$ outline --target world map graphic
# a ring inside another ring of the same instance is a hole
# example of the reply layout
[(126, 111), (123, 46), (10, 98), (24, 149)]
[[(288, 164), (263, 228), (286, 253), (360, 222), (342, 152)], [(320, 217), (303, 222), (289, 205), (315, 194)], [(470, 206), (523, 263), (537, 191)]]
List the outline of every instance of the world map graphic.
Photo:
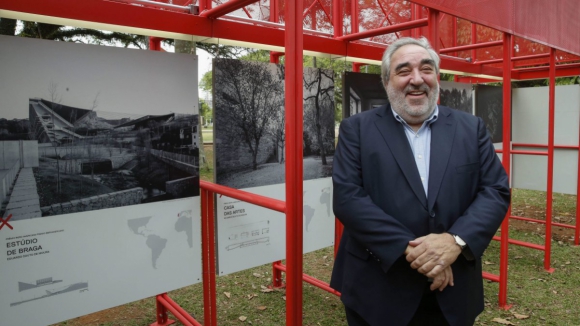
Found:
[[(166, 247), (169, 240), (161, 236), (154, 230), (149, 229), (148, 226), (153, 216), (147, 216), (128, 220), (128, 228), (135, 234), (146, 238), (145, 244), (151, 252), (151, 261), (153, 269), (157, 269), (157, 262)], [(188, 247), (193, 248), (193, 240), (192, 217), (191, 210), (181, 211), (177, 216), (177, 220), (174, 224), (175, 231), (180, 232), (184, 232), (187, 236)]]

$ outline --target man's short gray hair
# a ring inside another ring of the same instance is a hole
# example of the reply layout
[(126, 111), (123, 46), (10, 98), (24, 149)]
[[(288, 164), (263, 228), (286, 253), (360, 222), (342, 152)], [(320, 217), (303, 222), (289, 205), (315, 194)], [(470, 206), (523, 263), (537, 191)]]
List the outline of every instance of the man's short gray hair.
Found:
[(431, 46), (428, 40), (424, 37), (419, 38), (417, 39), (408, 37), (404, 37), (397, 40), (389, 45), (387, 49), (386, 49), (382, 58), (381, 73), (381, 78), (384, 86), (388, 82), (390, 75), (390, 69), (391, 59), (393, 55), (397, 50), (406, 45), (417, 45), (426, 49), (430, 56), (434, 60), (435, 64), (436, 73), (439, 74), (440, 59), (437, 53)]

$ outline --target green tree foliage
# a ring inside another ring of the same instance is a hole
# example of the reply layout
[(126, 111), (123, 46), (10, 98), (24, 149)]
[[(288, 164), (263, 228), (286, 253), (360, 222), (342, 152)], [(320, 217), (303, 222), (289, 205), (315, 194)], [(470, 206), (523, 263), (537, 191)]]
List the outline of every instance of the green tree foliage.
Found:
[(205, 120), (211, 119), (212, 115), (212, 110), (210, 106), (202, 99), (200, 99), (199, 102), (199, 113)]

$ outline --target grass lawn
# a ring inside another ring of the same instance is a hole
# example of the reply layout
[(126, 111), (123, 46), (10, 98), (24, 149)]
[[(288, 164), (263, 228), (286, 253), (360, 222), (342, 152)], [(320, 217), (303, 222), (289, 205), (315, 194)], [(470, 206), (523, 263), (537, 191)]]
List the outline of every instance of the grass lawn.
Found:
[[(551, 264), (556, 270), (551, 274), (543, 270), (543, 252), (510, 244), (509, 253), (508, 302), (512, 307), (507, 311), (497, 308), (499, 285), (484, 279), (485, 297), (485, 310), (478, 318), (475, 325), (580, 325), (580, 312), (578, 306), (580, 299), (580, 247), (574, 246), (571, 239), (574, 230), (554, 227)], [(271, 265), (265, 265), (251, 269), (217, 278), (217, 312), (219, 325), (266, 325), (273, 326), (285, 324), (285, 290), (261, 291), (271, 283)], [(153, 323), (156, 314), (154, 297), (142, 300), (61, 323), (57, 325), (124, 325), (147, 326)], [(337, 326), (346, 325), (342, 305), (338, 297), (305, 283), (303, 298), (303, 325), (314, 326)], [(512, 212), (516, 215), (542, 219), (544, 215), (546, 194), (542, 192), (514, 189)], [(202, 283), (169, 292), (169, 296), (199, 321), (203, 323), (203, 300)], [(304, 255), (304, 272), (326, 282), (329, 281), (333, 263), (333, 248), (329, 247)], [(510, 238), (541, 244), (544, 242), (542, 225), (510, 220)], [(575, 196), (554, 194), (554, 216), (558, 222), (571, 224), (575, 217)], [(493, 241), (483, 257), (484, 270), (491, 273), (499, 273), (499, 242)], [(206, 156), (212, 167), (213, 153), (211, 146), (205, 146)], [(209, 170), (201, 173), (203, 180), (213, 181), (213, 171)]]
[(202, 129), (202, 135), (204, 144), (205, 143), (212, 143), (213, 141), (213, 129), (204, 129), (206, 128)]

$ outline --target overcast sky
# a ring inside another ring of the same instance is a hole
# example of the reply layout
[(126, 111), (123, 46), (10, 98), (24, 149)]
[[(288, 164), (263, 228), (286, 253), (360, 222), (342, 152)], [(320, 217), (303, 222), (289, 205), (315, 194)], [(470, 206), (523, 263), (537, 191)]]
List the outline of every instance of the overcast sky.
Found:
[[(198, 111), (197, 73), (198, 65), (197, 58), (191, 55), (168, 53), (50, 41), (7, 36), (0, 36), (0, 119), (28, 118), (28, 98), (39, 97), (50, 100), (49, 86), (53, 81), (58, 87), (58, 94), (61, 98), (61, 104), (89, 110), (98, 93), (97, 112), (128, 113), (132, 115), (163, 114), (172, 112), (194, 114)], [(205, 71), (210, 68), (206, 54), (200, 67)]]

